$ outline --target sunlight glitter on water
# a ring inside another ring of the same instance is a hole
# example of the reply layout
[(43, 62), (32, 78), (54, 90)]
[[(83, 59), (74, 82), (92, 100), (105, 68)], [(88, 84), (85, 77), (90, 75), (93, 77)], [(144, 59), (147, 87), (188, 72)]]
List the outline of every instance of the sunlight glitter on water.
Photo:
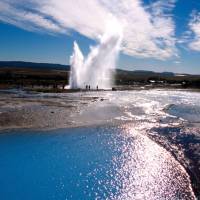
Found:
[(124, 199), (128, 200), (129, 199), (151, 199), (149, 200), (158, 199), (195, 199), (190, 185), (190, 181), (188, 176), (183, 167), (164, 149), (155, 143), (145, 136), (139, 133), (130, 126), (126, 125), (122, 130), (126, 136), (126, 143), (120, 147), (121, 154), (119, 158), (114, 158), (113, 161), (114, 167), (116, 167), (116, 172), (113, 185), (120, 185), (119, 188), (118, 195), (111, 198), (120, 200)]
[[(121, 127), (92, 127), (67, 129), (52, 131), (48, 133), (34, 132), (27, 134), (27, 132), (12, 132), (16, 134), (1, 135), (0, 146), (0, 162), (3, 163), (0, 167), (0, 178), (2, 184), (0, 188), (1, 198), (11, 200), (26, 199), (23, 197), (28, 197), (33, 200), (43, 197), (54, 200), (61, 199), (85, 199), (89, 200), (98, 199), (121, 200), (158, 200), (162, 199), (173, 200), (194, 200), (194, 196), (189, 178), (183, 167), (167, 151), (129, 124), (126, 124)], [(10, 184), (17, 181), (17, 185)]]

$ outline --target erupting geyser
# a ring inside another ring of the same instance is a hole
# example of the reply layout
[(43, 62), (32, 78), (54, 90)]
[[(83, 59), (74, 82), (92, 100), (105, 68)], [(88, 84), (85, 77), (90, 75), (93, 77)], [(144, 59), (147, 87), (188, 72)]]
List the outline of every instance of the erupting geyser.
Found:
[(74, 43), (74, 52), (72, 56), (71, 57), (70, 62), (71, 66), (70, 79), (70, 88), (72, 88), (72, 89), (80, 87), (80, 84), (79, 84), (81, 80), (80, 81), (81, 75), (81, 71), (83, 66), (83, 62), (84, 58), (82, 53), (79, 48), (77, 43), (75, 41)]
[(74, 42), (74, 51), (71, 57), (70, 62), (71, 66), (70, 83), (70, 89), (85, 88), (87, 84), (92, 88), (96, 88), (97, 86), (104, 89), (111, 88), (112, 80), (112, 74), (115, 68), (115, 64), (118, 56), (122, 39), (122, 29), (118, 22), (112, 20), (108, 25), (106, 31), (100, 39), (99, 44), (95, 47), (91, 47), (91, 51), (85, 60), (84, 57), (76, 42)]

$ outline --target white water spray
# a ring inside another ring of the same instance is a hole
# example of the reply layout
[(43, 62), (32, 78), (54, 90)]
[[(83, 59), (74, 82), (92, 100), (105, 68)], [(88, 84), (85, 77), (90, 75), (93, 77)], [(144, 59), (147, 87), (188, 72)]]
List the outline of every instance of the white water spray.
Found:
[(80, 81), (81, 75), (83, 64), (84, 58), (82, 53), (79, 48), (77, 43), (75, 41), (74, 43), (74, 50), (73, 50), (74, 52), (70, 59), (71, 68), (70, 77), (70, 87), (71, 89), (75, 89), (80, 87), (80, 85), (81, 79)]
[(112, 82), (112, 72), (114, 71), (116, 62), (120, 48), (121, 43), (122, 39), (122, 29), (118, 22), (112, 20), (108, 25), (105, 33), (100, 39), (100, 44), (95, 47), (91, 48), (91, 51), (86, 59), (84, 59), (83, 55), (79, 48), (77, 43), (74, 41), (74, 51), (71, 57), (70, 62), (71, 66), (70, 85), (70, 89), (85, 88), (87, 84), (93, 89), (97, 87), (105, 89), (111, 88)]

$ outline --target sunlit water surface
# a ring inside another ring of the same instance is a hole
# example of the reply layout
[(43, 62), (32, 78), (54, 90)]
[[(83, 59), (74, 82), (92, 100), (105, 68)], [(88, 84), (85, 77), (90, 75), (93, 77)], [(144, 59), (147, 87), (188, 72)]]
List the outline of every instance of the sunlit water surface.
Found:
[[(42, 125), (52, 128), (65, 128), (49, 131), (33, 131), (21, 130), (1, 131), (0, 140), (0, 199), (7, 200), (28, 200), (43, 199), (47, 200), (78, 199), (104, 199), (123, 200), (146, 199), (150, 200), (159, 199), (175, 200), (194, 199), (191, 181), (192, 179), (197, 193), (199, 189), (200, 145), (200, 108), (199, 103), (200, 93), (194, 92), (157, 90), (141, 91), (97, 92), (65, 94), (35, 94), (19, 91), (1, 95), (1, 105), (0, 112), (2, 116), (6, 113), (11, 113), (16, 115), (14, 119), (18, 120), (16, 125), (21, 122), (19, 118), (22, 114), (23, 125), (29, 124)], [(10, 124), (14, 124), (15, 120), (10, 120)], [(66, 128), (70, 126), (78, 128)]]
[(66, 129), (46, 132), (16, 131), (0, 135), (0, 189), (1, 199), (8, 200), (17, 200), (54, 199), (58, 200), (65, 199), (111, 199), (115, 200), (142, 199), (147, 199), (151, 200), (156, 199), (194, 199), (194, 195), (191, 188), (189, 177), (183, 168), (167, 151), (145, 136), (135, 131), (129, 124), (119, 127), (95, 127)]

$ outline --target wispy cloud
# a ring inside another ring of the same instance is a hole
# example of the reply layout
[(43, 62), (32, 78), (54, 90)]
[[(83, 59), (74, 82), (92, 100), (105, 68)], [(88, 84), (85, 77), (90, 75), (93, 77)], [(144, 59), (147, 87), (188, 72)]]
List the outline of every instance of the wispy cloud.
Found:
[(85, 1), (81, 0), (66, 0), (68, 1), (60, 0), (1, 0), (0, 5), (0, 20), (32, 31), (46, 31), (50, 33), (64, 33), (68, 34), (70, 30), (74, 30), (87, 37), (96, 40), (103, 34), (107, 26), (107, 22), (110, 18), (114, 18), (120, 23), (123, 28), (123, 32), (124, 37), (122, 45), (122, 49), (123, 53), (132, 56), (162, 59), (166, 59), (177, 55), (175, 32), (175, 26), (171, 12), (175, 5), (175, 0), (157, 1), (145, 7), (140, 0), (89, 0)]
[(191, 19), (189, 23), (190, 32), (189, 32), (191, 37), (192, 34), (192, 38), (190, 42), (189, 43), (189, 48), (196, 51), (200, 51), (200, 13), (198, 13), (194, 11), (193, 11)]
[(53, 23), (50, 19), (46, 18), (45, 16), (32, 11), (32, 12), (22, 8), (18, 8), (15, 4), (9, 3), (7, 1), (3, 2), (0, 2), (0, 20), (14, 25), (19, 27), (25, 29), (32, 31), (44, 31), (44, 30), (52, 32), (64, 32), (64, 28), (63, 30), (57, 23)]
[(181, 61), (180, 60), (176, 60), (175, 59), (174, 64), (178, 64), (177, 65), (181, 64)]

